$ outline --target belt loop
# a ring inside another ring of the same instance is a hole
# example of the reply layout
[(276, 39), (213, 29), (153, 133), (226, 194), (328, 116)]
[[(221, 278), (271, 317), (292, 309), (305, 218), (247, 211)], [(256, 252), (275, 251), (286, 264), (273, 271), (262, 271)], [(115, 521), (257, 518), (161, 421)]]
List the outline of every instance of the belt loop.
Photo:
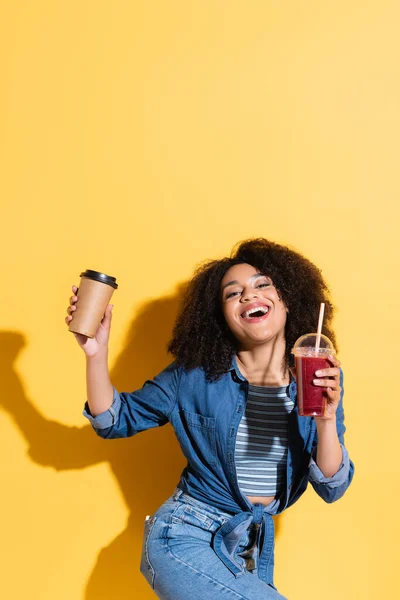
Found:
[(177, 501), (183, 493), (182, 489), (176, 488), (173, 494), (173, 497), (174, 501)]

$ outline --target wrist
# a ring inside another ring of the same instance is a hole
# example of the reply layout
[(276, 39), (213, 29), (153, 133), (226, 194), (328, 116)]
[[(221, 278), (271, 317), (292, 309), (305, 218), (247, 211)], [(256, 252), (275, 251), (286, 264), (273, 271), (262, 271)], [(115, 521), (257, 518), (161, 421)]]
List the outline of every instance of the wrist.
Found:
[(333, 429), (336, 431), (336, 415), (332, 415), (334, 416), (328, 418), (322, 417), (314, 417), (315, 423), (316, 421), (317, 432), (319, 433), (323, 431), (327, 431)]
[(108, 348), (106, 348), (106, 349), (98, 351), (96, 354), (92, 355), (86, 355), (86, 361), (87, 365), (91, 365), (102, 364), (100, 365), (108, 364)]

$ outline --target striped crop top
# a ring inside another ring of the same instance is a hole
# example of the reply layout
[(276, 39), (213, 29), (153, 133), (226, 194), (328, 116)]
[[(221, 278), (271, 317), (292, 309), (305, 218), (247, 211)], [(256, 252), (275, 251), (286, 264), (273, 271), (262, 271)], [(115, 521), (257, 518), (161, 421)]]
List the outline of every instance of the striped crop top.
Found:
[(284, 485), (286, 474), (286, 464), (288, 440), (288, 415), (293, 410), (294, 402), (287, 396), (287, 387), (263, 387), (250, 385), (246, 408), (239, 426), (236, 440), (235, 453), (236, 470), (239, 487), (244, 494), (250, 496), (277, 496)]

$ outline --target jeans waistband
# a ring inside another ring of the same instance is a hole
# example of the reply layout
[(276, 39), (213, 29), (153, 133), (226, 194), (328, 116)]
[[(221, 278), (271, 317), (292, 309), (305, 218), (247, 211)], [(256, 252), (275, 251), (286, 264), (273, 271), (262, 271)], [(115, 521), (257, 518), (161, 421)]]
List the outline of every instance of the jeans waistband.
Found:
[(175, 501), (182, 501), (202, 511), (205, 515), (214, 520), (218, 521), (222, 524), (231, 519), (233, 515), (231, 513), (227, 513), (217, 508), (202, 501), (196, 499), (191, 496), (179, 488), (176, 488), (172, 496)]

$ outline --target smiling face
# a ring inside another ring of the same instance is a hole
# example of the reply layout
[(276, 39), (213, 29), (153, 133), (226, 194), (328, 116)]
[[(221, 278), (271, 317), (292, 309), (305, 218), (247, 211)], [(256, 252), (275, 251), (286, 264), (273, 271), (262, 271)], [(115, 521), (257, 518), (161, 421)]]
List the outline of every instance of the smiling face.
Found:
[(221, 304), (226, 323), (233, 334), (243, 348), (250, 348), (280, 337), (284, 340), (284, 332), (287, 314), (287, 308), (279, 296), (277, 291), (269, 277), (262, 275), (251, 265), (245, 263), (232, 266), (224, 276), (221, 283)]

